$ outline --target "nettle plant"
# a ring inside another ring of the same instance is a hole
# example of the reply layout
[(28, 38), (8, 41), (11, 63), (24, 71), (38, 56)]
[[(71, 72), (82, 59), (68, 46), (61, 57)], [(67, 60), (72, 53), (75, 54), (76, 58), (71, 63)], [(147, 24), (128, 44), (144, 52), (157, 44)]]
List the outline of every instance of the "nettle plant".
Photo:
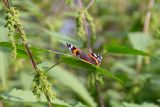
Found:
[(9, 6), (9, 4), (8, 3), (4, 1), (7, 7), (6, 11), (6, 15), (7, 15), (5, 19), (6, 21), (5, 27), (7, 28), (9, 32), (8, 35), (11, 41), (12, 46), (13, 48), (13, 52), (12, 54), (14, 59), (16, 58), (17, 54), (17, 49), (16, 42), (14, 36), (14, 31), (17, 31), (19, 33), (19, 37), (22, 41), (22, 43), (24, 47), (25, 48), (28, 55), (34, 68), (35, 74), (33, 81), (32, 88), (33, 86), (33, 90), (32, 91), (34, 95), (36, 95), (38, 100), (40, 100), (41, 94), (42, 93), (44, 93), (49, 103), (51, 103), (51, 100), (49, 99), (54, 99), (55, 97), (55, 95), (52, 90), (51, 85), (48, 81), (47, 79), (47, 75), (45, 75), (45, 72), (40, 70), (37, 66), (32, 55), (28, 45), (27, 42), (27, 40), (25, 32), (23, 28), (23, 26), (21, 22), (20, 23), (19, 15), (20, 15), (18, 10), (14, 7)]
[[(89, 72), (89, 82), (92, 87), (97, 89), (98, 92), (98, 86), (99, 84), (104, 82), (102, 76), (103, 75), (114, 79), (122, 83), (123, 84), (122, 80), (121, 80), (105, 69), (104, 69), (99, 66), (85, 62), (85, 61), (63, 53), (56, 52), (42, 48), (32, 47), (28, 45), (26, 34), (27, 32), (24, 31), (23, 25), (19, 18), (20, 14), (16, 7), (13, 7), (10, 5), (8, 0), (3, 0), (6, 10), (6, 16), (5, 20), (6, 22), (5, 26), (8, 30), (8, 37), (10, 38), (10, 42), (0, 42), (1, 46), (11, 48), (12, 50), (12, 55), (13, 59), (16, 59), (17, 55), (19, 52), (19, 50), (23, 50), (25, 54), (29, 58), (34, 69), (34, 77), (32, 85), (32, 93), (28, 91), (13, 90), (12, 92), (7, 94), (14, 97), (18, 97), (24, 101), (23, 102), (35, 102), (39, 101), (41, 102), (45, 102), (47, 101), (50, 107), (53, 104), (62, 106), (66, 106), (70, 107), (70, 105), (65, 103), (61, 101), (56, 98), (55, 92), (53, 92), (51, 83), (48, 81), (47, 76), (47, 71), (54, 68), (58, 63), (46, 69), (42, 69), (37, 66), (35, 59), (34, 61), (34, 56), (31, 51), (42, 52), (49, 52), (54, 54), (58, 54), (62, 57), (61, 58), (60, 64), (62, 61), (63, 62), (72, 66), (80, 68), (85, 69)], [(90, 2), (88, 6), (85, 9), (84, 7), (81, 0), (78, 0), (78, 1), (80, 8), (78, 12), (77, 10), (76, 20), (77, 28), (77, 34), (81, 39), (82, 40), (87, 43), (88, 51), (88, 52), (92, 53), (92, 44), (93, 46), (95, 39), (96, 41), (96, 28), (94, 22), (94, 18), (89, 14), (88, 10), (93, 3), (94, 0)], [(129, 54), (135, 55), (150, 56), (149, 54), (139, 50), (124, 46), (116, 45), (111, 45), (113, 44), (104, 46), (104, 50), (105, 50), (104, 54), (108, 53)], [(78, 45), (78, 42), (73, 41), (70, 39), (64, 39), (63, 42), (69, 43), (69, 42), (74, 45)], [(22, 44), (23, 45), (19, 45), (16, 41), (14, 36), (15, 32), (19, 35), (18, 39), (21, 40)], [(22, 101), (21, 101), (17, 99), (9, 99), (6, 95), (6, 94), (2, 94), (1, 96), (3, 100), (4, 99), (22, 102)], [(44, 31), (49, 35), (53, 35), (52, 31), (50, 31), (45, 29)], [(72, 0), (66, 0), (67, 5), (68, 4), (73, 4)], [(87, 105), (94, 107), (97, 105), (88, 101), (90, 103)], [(29, 99), (26, 98), (27, 95), (29, 95)], [(35, 95), (37, 99), (35, 99), (33, 95)], [(22, 96), (18, 95), (22, 94)]]

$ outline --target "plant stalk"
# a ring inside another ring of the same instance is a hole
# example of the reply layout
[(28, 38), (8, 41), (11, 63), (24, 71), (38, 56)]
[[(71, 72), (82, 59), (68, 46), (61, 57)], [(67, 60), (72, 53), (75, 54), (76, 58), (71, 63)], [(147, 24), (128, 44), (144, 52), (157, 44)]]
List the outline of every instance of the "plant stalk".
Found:
[[(87, 43), (88, 41), (87, 45), (89, 52), (93, 51), (90, 49), (92, 49), (91, 44), (89, 32), (86, 19), (85, 16), (85, 14), (83, 18), (83, 23), (85, 30), (87, 38)], [(98, 97), (99, 107), (105, 107), (104, 101), (101, 95), (100, 90), (99, 84), (97, 83), (99, 83), (96, 79), (95, 83), (96, 89), (96, 93), (97, 91)], [(91, 0), (86, 9), (88, 10), (91, 6), (93, 4), (94, 0)], [(82, 0), (78, 0), (79, 5), (81, 9), (83, 9), (83, 5)]]
[[(84, 14), (83, 21), (83, 26), (84, 26), (87, 38), (87, 47), (89, 52), (91, 52), (92, 46), (91, 48), (91, 44), (89, 32), (87, 22)], [(81, 9), (83, 9), (83, 5), (82, 0), (78, 0), (79, 5)], [(90, 5), (87, 6), (89, 6), (88, 9), (91, 5), (92, 3), (93, 5), (92, 1), (94, 0), (92, 0), (90, 4), (89, 2)]]
[[(23, 35), (20, 28), (18, 26), (17, 29), (16, 29), (18, 33), (19, 33), (22, 40), (24, 46), (27, 52), (28, 56), (31, 61), (31, 63), (35, 71), (35, 73), (38, 73), (37, 66), (32, 54), (29, 48), (27, 41), (26, 42), (22, 36)], [(10, 9), (11, 5), (9, 0), (3, 0), (4, 5), (9, 9)], [(51, 101), (47, 94), (45, 93), (44, 93), (48, 102), (48, 106), (51, 107), (53, 107), (51, 105)]]
[[(154, 4), (154, 0), (149, 0), (148, 7), (147, 5), (147, 10), (144, 23), (143, 30), (144, 33), (148, 33), (149, 29), (149, 27), (151, 16), (151, 11)], [(142, 58), (138, 56), (137, 59), (137, 63), (136, 68), (137, 72), (140, 72), (142, 68), (142, 64), (143, 60), (142, 62), (143, 59)]]

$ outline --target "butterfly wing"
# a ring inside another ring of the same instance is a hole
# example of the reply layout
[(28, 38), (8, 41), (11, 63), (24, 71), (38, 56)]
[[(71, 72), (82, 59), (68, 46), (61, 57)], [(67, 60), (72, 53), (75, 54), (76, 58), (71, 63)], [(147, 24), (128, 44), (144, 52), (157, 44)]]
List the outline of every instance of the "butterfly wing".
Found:
[(75, 47), (70, 44), (66, 43), (66, 47), (71, 51), (74, 56), (76, 56), (82, 60), (91, 64), (99, 65), (101, 63), (102, 57), (99, 55), (94, 54), (96, 53), (90, 53), (86, 54), (78, 48)]
[(102, 60), (102, 55), (101, 57), (98, 53), (98, 55), (94, 53), (88, 53), (88, 56), (93, 60), (95, 65), (99, 65), (100, 64)]
[(66, 43), (67, 48), (72, 52), (72, 54), (79, 57), (80, 53), (80, 49), (75, 47), (70, 44)]

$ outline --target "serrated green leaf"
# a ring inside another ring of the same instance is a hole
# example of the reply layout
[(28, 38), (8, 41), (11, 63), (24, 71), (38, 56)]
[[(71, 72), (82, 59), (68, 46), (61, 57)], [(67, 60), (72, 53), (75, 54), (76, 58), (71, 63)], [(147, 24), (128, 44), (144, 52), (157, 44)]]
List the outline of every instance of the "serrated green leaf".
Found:
[(53, 77), (55, 79), (59, 81), (59, 82), (73, 90), (74, 92), (80, 96), (83, 101), (87, 103), (87, 105), (91, 106), (92, 107), (96, 107), (96, 104), (93, 99), (90, 95), (86, 88), (85, 87), (76, 77), (77, 76), (75, 76), (66, 70), (58, 66), (55, 66), (54, 68), (49, 71), (49, 75)]
[[(7, 54), (0, 51), (0, 79), (1, 83), (0, 81), (1, 86), (0, 84), (0, 89), (5, 89), (7, 86), (7, 79), (8, 65), (9, 65), (8, 60), (8, 55)], [(0, 36), (0, 40), (6, 41), (7, 37), (6, 39), (7, 35), (7, 31), (4, 27), (0, 27), (0, 34), (3, 34), (5, 36)]]
[[(29, 46), (31, 50), (35, 51), (39, 51), (36, 53), (45, 52), (49, 52), (50, 50), (43, 49), (35, 47), (33, 47)], [(3, 47), (11, 49), (12, 47), (11, 43), (9, 42), (0, 42), (0, 47)], [(21, 51), (19, 52), (23, 54), (26, 52), (22, 50), (24, 50), (24, 46), (19, 44), (16, 44), (17, 49)]]
[(137, 32), (132, 32), (134, 33), (129, 33), (128, 36), (132, 46), (136, 49), (141, 50), (145, 50), (151, 43), (151, 39), (152, 41), (151, 35), (147, 34), (149, 33)]
[(128, 103), (125, 102), (123, 103), (124, 107), (157, 107), (159, 106), (152, 103), (148, 103), (146, 102), (142, 104), (138, 104)]
[(9, 66), (8, 61), (8, 55), (0, 51), (0, 78), (1, 84), (0, 82), (1, 86), (0, 84), (0, 89), (5, 89), (7, 86), (7, 78), (8, 64)]
[[(17, 48), (17, 54), (18, 52), (17, 56), (20, 57), (21, 57), (25, 58), (27, 54), (26, 53), (24, 50), (24, 47), (21, 45), (16, 44)], [(12, 47), (11, 43), (7, 42), (0, 42), (0, 47), (5, 48), (9, 51), (13, 48)], [(3, 49), (2, 48), (2, 50), (3, 50)]]
[(86, 69), (89, 71), (101, 74), (105, 76), (107, 76), (116, 80), (122, 83), (123, 83), (121, 80), (110, 72), (104, 69), (92, 64), (90, 64), (79, 59), (72, 57), (62, 56), (62, 60), (65, 62), (63, 63), (70, 64), (68, 65), (76, 67)]
[[(53, 67), (55, 68), (49, 70), (49, 72), (48, 72), (50, 76), (54, 78), (54, 79), (59, 81), (62, 84), (68, 87), (74, 91), (74, 92), (80, 96), (83, 101), (84, 99), (84, 102), (88, 103), (86, 104), (92, 107), (96, 107), (96, 104), (93, 99), (90, 95), (86, 88), (85, 87), (76, 77), (76, 76), (72, 74), (66, 70), (61, 67), (57, 66)], [(47, 62), (44, 62), (40, 64), (39, 63), (38, 68), (43, 70), (44, 70), (44, 71), (48, 69), (48, 68), (52, 65)]]
[[(20, 58), (24, 58), (28, 59), (28, 56), (25, 50), (24, 51), (24, 47), (22, 45), (16, 44), (17, 48), (17, 57)], [(1, 51), (10, 52), (11, 52), (12, 47), (11, 43), (7, 42), (0, 42), (0, 47), (2, 47)], [(36, 56), (33, 58), (38, 61), (41, 60)], [(39, 50), (37, 53), (38, 55)], [(33, 49), (34, 49), (34, 48), (33, 47)], [(5, 49), (5, 50), (4, 51), (4, 49)]]
[[(44, 54), (42, 53), (49, 52), (62, 55), (68, 55), (66, 54), (61, 53), (46, 49), (35, 47), (33, 47), (29, 45), (30, 51), (31, 49), (32, 54), (37, 55)], [(21, 54), (22, 55), (26, 54), (26, 52), (24, 50), (24, 46), (19, 44), (16, 44), (17, 50), (17, 52)], [(12, 49), (12, 46), (10, 42), (0, 42), (0, 47), (3, 47), (8, 49)]]
[(55, 37), (53, 38), (64, 44), (69, 43), (73, 45), (78, 47), (82, 47), (83, 45), (81, 42), (74, 39), (68, 36), (62, 34), (56, 33), (58, 32), (51, 31), (44, 29), (45, 32), (52, 37)]
[[(83, 104), (79, 102), (79, 103), (74, 106), (75, 107), (87, 107), (89, 106), (83, 105)], [(92, 105), (91, 107), (93, 107)]]
[(137, 55), (144, 55), (142, 56), (146, 55), (144, 56), (149, 56), (149, 54), (140, 50), (139, 50), (129, 47), (118, 45), (106, 45), (105, 47), (108, 53), (113, 53), (120, 54), (124, 54)]
[[(27, 90), (13, 89), (9, 92), (8, 92), (0, 94), (0, 97), (5, 100), (16, 102), (28, 102), (33, 103), (38, 102), (36, 97), (33, 95), (31, 91)], [(64, 107), (72, 107), (70, 105), (58, 99), (55, 99), (51, 101), (53, 105), (58, 105)], [(41, 102), (45, 102), (46, 104), (47, 101), (44, 95), (42, 95), (41, 100)]]

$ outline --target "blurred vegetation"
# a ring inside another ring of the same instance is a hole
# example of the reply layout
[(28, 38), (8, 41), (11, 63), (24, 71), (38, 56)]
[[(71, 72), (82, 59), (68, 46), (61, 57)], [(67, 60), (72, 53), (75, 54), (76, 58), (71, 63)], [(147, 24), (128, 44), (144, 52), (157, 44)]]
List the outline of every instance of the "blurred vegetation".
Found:
[[(103, 107), (102, 103), (107, 107), (160, 107), (160, 58), (159, 60), (160, 53), (160, 19), (159, 21), (160, 13), (160, 1), (158, 0), (95, 0), (93, 4), (87, 9), (88, 18), (86, 22), (90, 25), (89, 31), (91, 42), (93, 52), (98, 53), (104, 57), (100, 66), (100, 67), (86, 63), (76, 58), (74, 58), (66, 47), (64, 43), (70, 43), (77, 47), (79, 47), (87, 53), (88, 43), (88, 39), (85, 35), (85, 28), (80, 22), (81, 19), (77, 20), (80, 16), (79, 12), (82, 11), (77, 0), (10, 0), (12, 6), (19, 10), (20, 19), (24, 27), (25, 32), (30, 49), (39, 69), (44, 72), (53, 65), (56, 64), (53, 68), (46, 72), (45, 74), (52, 87), (53, 92), (56, 93), (56, 99), (52, 100), (52, 107)], [(34, 76), (34, 71), (20, 38), (17, 32), (13, 33), (16, 43), (17, 56), (14, 60), (12, 56), (13, 52), (12, 44), (8, 36), (8, 31), (5, 27), (5, 18), (6, 16), (5, 7), (2, 1), (0, 1), (0, 100), (0, 107), (47, 107), (47, 100), (43, 94), (39, 103), (32, 92), (32, 84)], [(152, 13), (148, 29), (145, 32), (144, 28), (146, 15), (149, 10)], [(91, 74), (100, 75), (101, 82), (99, 81), (93, 81), (89, 79)], [(91, 2), (88, 0), (82, 0), (84, 9)], [(153, 7), (149, 8), (148, 5), (150, 1), (154, 1)], [(91, 82), (96, 82), (94, 87)], [(84, 32), (78, 32), (80, 30), (84, 30)], [(81, 29), (76, 28), (80, 26)]]

